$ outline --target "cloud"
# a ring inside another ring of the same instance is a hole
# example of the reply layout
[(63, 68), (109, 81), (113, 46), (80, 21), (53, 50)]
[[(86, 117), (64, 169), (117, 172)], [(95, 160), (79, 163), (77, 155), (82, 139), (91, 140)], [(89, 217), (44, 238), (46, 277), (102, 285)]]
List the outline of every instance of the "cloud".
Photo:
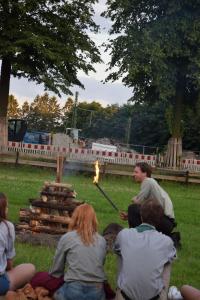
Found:
[[(113, 104), (117, 103), (121, 105), (127, 101), (132, 95), (131, 89), (124, 87), (121, 83), (115, 82), (117, 83), (107, 83), (103, 84), (101, 81), (91, 77), (81, 77), (80, 80), (85, 85), (85, 89), (74, 87), (73, 86), (72, 91), (75, 95), (75, 91), (79, 91), (79, 101), (88, 101), (86, 102), (97, 101), (101, 103), (101, 104), (105, 106), (109, 104)], [(25, 101), (32, 102), (38, 93), (40, 95), (45, 92), (43, 85), (37, 85), (33, 82), (30, 82), (26, 79), (20, 79), (12, 78), (11, 83), (10, 90), (10, 94), (14, 94), (18, 101), (20, 105)], [(65, 102), (69, 95), (62, 95), (61, 99), (57, 97), (60, 104), (63, 106)], [(48, 91), (51, 96), (56, 95)]]

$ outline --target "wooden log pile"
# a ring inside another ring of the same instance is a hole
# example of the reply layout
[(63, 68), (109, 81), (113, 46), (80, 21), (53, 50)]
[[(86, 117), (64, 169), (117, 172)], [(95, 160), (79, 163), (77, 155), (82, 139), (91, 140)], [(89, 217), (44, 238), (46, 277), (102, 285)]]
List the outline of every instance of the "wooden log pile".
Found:
[(30, 203), (30, 208), (21, 208), (19, 214), (19, 222), (16, 226), (16, 230), (42, 233), (55, 234), (63, 234), (67, 232), (67, 229), (70, 218), (74, 210), (78, 205), (82, 204), (82, 202), (75, 200), (76, 196), (76, 192), (73, 190), (71, 185), (62, 183), (49, 182), (45, 182), (40, 195), (39, 199), (29, 199)]

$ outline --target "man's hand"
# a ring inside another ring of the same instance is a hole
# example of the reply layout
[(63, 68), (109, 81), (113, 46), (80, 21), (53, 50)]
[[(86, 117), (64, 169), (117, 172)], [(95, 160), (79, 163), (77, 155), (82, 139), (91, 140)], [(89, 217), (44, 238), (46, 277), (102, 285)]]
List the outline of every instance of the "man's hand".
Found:
[(119, 215), (121, 219), (122, 220), (127, 221), (128, 219), (128, 213), (121, 211), (120, 211)]
[(137, 196), (133, 197), (132, 200), (133, 204), (138, 204), (139, 201), (137, 200)]

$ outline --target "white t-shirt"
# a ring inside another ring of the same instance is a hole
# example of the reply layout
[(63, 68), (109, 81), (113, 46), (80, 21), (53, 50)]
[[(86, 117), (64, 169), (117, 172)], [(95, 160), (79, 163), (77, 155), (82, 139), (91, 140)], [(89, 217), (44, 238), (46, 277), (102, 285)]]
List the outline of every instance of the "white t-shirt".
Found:
[(15, 255), (14, 240), (15, 242), (15, 231), (14, 226), (11, 222), (7, 221), (1, 221), (0, 224), (0, 274), (6, 273), (5, 272), (7, 265), (7, 259), (12, 259)]

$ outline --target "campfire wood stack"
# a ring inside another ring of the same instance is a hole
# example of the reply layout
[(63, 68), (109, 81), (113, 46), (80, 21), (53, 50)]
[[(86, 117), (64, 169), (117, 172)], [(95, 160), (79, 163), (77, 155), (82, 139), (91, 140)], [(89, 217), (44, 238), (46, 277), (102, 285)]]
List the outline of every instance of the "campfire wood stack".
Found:
[(82, 203), (82, 202), (75, 200), (76, 194), (71, 185), (67, 184), (51, 182), (45, 182), (42, 190), (39, 199), (29, 199), (30, 203), (30, 209), (24, 208), (20, 209), (20, 215), (19, 217), (20, 223), (16, 225), (16, 230), (23, 231), (27, 231), (44, 233), (55, 234), (62, 234), (66, 233), (70, 217), (76, 207)]

